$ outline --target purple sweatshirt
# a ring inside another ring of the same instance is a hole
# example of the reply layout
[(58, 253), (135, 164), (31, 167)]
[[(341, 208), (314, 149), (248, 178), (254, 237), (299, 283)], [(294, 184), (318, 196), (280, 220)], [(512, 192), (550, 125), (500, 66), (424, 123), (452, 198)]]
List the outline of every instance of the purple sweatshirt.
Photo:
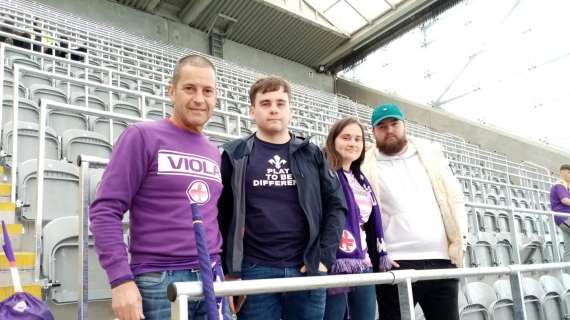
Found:
[[(222, 190), (220, 171), (220, 152), (204, 135), (192, 133), (178, 128), (167, 119), (159, 121), (133, 124), (128, 127), (114, 145), (112, 156), (103, 176), (95, 199), (90, 208), (91, 229), (101, 265), (107, 273), (111, 285), (115, 286), (142, 273), (197, 268), (198, 262), (190, 203), (190, 199), (199, 204), (211, 259), (219, 261), (222, 242), (217, 220), (217, 202)], [(123, 237), (122, 218), (127, 209), (130, 213), (130, 236), (129, 251), (131, 255), (130, 266)]]
[[(570, 213), (570, 206), (565, 205), (561, 200), (564, 198), (570, 198), (570, 194), (569, 190), (560, 183), (555, 183), (551, 188), (550, 192), (550, 196), (551, 210), (557, 212)], [(556, 225), (560, 225), (568, 219), (564, 216), (555, 216), (555, 221)]]

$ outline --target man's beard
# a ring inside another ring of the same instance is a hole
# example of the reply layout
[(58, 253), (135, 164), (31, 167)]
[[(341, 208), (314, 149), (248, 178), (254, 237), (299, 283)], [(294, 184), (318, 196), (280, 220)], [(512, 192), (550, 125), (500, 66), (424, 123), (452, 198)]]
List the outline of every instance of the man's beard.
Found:
[(377, 141), (376, 140), (376, 145), (379, 151), (384, 154), (387, 155), (394, 155), (400, 153), (404, 148), (407, 144), (407, 139), (405, 135), (401, 138), (395, 137), (397, 141), (393, 142), (387, 142), (381, 143)]

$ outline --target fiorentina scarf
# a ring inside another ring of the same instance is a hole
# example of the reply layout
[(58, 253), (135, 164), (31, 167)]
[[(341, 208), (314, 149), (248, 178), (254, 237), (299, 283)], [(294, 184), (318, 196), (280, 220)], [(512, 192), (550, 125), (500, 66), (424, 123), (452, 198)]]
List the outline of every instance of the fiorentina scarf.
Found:
[[(339, 169), (337, 173), (347, 204), (347, 212), (345, 225), (343, 229), (341, 240), (336, 256), (337, 260), (331, 267), (331, 274), (340, 274), (361, 273), (367, 270), (370, 266), (365, 263), (365, 252), (362, 248), (362, 244), (360, 234), (360, 211), (355, 199), (354, 194), (347, 179), (343, 170)], [(383, 232), (382, 223), (379, 205), (366, 177), (362, 174), (358, 173), (360, 179), (357, 179), (364, 188), (370, 195), (372, 202), (372, 210), (369, 223), (373, 223), (376, 239), (377, 249), (379, 253), (379, 267), (381, 271), (386, 271), (390, 269), (391, 265), (387, 255), (383, 238)]]

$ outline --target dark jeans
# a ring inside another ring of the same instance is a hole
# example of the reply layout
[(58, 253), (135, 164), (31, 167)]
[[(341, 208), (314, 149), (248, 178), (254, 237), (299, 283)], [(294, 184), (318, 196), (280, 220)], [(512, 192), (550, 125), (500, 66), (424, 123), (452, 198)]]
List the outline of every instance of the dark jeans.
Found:
[[(424, 313), (426, 320), (459, 320), (458, 307), (458, 279), (445, 279), (441, 280), (420, 281), (412, 284), (414, 304), (419, 303)], [(400, 320), (400, 309), (398, 297), (398, 289), (396, 285), (378, 285), (376, 288), (380, 320)], [(396, 262), (401, 266), (392, 270), (417, 269), (415, 270), (434, 269), (447, 269), (456, 267), (448, 260), (401, 260)]]
[[(245, 320), (257, 319), (261, 320), (299, 320), (304, 319), (308, 320), (323, 319), (324, 315), (326, 293), (324, 288), (307, 291), (248, 295), (243, 306), (238, 314), (238, 320)], [(300, 267), (284, 268), (280, 268), (264, 266), (244, 262), (242, 268), (242, 280), (297, 277), (305, 275), (299, 272)]]

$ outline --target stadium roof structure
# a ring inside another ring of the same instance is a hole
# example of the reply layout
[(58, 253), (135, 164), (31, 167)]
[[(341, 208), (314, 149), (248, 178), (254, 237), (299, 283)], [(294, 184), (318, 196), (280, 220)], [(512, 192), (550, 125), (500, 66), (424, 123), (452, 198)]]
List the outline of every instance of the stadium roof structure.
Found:
[(320, 71), (328, 71), (337, 72), (362, 60), (366, 55), (412, 28), (444, 11), (461, 0), (116, 0), (118, 3), (176, 20), (208, 33), (213, 32), (222, 33), (226, 38), (314, 68)]

